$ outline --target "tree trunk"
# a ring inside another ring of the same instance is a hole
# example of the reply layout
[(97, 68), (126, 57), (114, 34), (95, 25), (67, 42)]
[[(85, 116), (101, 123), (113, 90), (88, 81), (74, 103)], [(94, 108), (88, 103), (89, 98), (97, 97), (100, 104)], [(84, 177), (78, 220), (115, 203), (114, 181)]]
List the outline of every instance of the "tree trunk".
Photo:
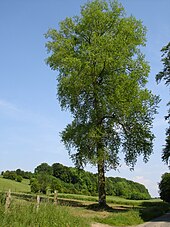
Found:
[(105, 206), (106, 204), (106, 198), (105, 183), (105, 175), (104, 164), (104, 160), (100, 160), (98, 163), (98, 185), (99, 201), (99, 206)]

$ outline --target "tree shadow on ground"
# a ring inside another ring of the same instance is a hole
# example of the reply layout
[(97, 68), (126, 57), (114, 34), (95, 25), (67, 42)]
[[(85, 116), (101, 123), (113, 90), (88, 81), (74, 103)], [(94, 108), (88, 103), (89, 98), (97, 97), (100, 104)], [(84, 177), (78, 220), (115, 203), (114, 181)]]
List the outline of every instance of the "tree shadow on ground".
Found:
[(84, 207), (85, 206), (82, 202), (73, 200), (66, 199), (68, 200), (64, 199), (58, 199), (58, 204), (61, 205), (65, 206), (80, 207)]
[(105, 206), (99, 206), (99, 204), (95, 203), (93, 204), (88, 205), (87, 204), (86, 209), (96, 211), (105, 211), (113, 213), (114, 211), (114, 213), (117, 212), (123, 212), (121, 213), (129, 211), (129, 208), (126, 207), (126, 208), (122, 206), (114, 207), (112, 207), (106, 204)]
[(72, 200), (66, 199), (68, 200), (62, 199), (58, 199), (58, 203), (61, 205), (63, 205), (75, 207), (83, 207), (83, 208), (88, 210), (104, 212), (104, 211), (113, 213), (118, 212), (123, 212), (121, 213), (129, 211), (132, 208), (123, 207), (125, 206), (120, 206), (112, 207), (108, 205), (103, 206), (99, 206), (99, 204), (98, 203), (86, 204), (82, 203), (84, 202)]
[[(141, 208), (139, 213), (141, 218), (146, 222), (147, 221), (149, 221), (156, 218), (161, 216), (168, 212), (170, 209), (170, 205), (168, 203), (160, 201), (161, 202), (144, 202), (141, 204)], [(168, 218), (167, 219), (169, 223), (170, 221), (170, 214)], [(159, 218), (155, 220), (162, 221)]]

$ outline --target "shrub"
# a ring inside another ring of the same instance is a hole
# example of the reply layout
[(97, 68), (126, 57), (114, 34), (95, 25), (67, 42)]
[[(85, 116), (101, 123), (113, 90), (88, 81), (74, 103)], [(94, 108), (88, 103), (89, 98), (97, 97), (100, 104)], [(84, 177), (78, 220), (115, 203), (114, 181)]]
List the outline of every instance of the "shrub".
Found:
[(162, 175), (161, 182), (159, 183), (160, 195), (161, 199), (165, 201), (170, 203), (170, 173), (165, 173)]
[(22, 182), (23, 178), (19, 175), (17, 175), (15, 180), (18, 182)]

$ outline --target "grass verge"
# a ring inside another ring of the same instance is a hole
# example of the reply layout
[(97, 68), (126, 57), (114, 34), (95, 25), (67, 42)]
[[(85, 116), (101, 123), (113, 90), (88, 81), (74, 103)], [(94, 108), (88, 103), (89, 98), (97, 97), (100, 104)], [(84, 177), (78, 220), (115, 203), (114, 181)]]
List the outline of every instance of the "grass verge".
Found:
[(4, 207), (0, 205), (0, 219), (1, 227), (24, 227), (28, 226), (41, 227), (78, 227), (83, 226), (81, 227), (86, 227), (90, 226), (89, 222), (88, 220), (81, 217), (77, 217), (72, 215), (70, 211), (67, 207), (57, 206), (56, 206), (52, 204), (41, 204), (37, 212), (35, 205), (31, 204), (21, 203), (17, 203), (19, 204), (12, 204), (8, 212), (4, 214)]
[[(12, 204), (8, 213), (5, 216), (4, 211), (5, 193), (2, 193), (0, 197), (1, 206), (0, 207), (0, 222), (2, 227), (23, 227), (27, 226), (42, 227), (49, 227), (54, 226), (69, 227), (90, 226), (89, 222), (90, 223), (96, 222), (116, 226), (128, 226), (132, 225), (135, 226), (144, 222), (152, 219), (156, 217), (160, 216), (169, 210), (169, 204), (165, 203), (160, 200), (138, 201), (134, 201), (133, 205), (130, 201), (120, 198), (113, 197), (107, 198), (114, 201), (113, 203), (107, 203), (110, 205), (101, 209), (96, 202), (97, 197), (86, 196), (80, 195), (60, 194), (60, 198), (58, 200), (59, 205), (57, 207), (53, 205), (53, 197), (51, 196), (49, 200), (47, 196), (41, 196), (41, 202), (39, 210), (37, 214), (35, 206), (36, 204), (36, 195), (29, 194), (25, 193), (12, 193)], [(93, 199), (95, 202), (94, 204)]]

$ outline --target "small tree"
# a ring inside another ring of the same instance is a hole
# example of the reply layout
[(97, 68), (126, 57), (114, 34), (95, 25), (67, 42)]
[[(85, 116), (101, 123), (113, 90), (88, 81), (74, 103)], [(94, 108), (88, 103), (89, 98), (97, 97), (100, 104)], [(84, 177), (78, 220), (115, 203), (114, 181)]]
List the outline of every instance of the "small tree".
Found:
[(99, 205), (106, 205), (105, 177), (105, 171), (111, 168), (115, 169), (120, 165), (119, 151), (124, 151), (126, 164), (133, 168), (139, 155), (143, 155), (146, 162), (152, 152), (152, 143), (154, 136), (151, 131), (153, 116), (156, 112), (156, 107), (158, 102), (158, 98), (145, 88), (149, 71), (149, 66), (139, 48), (140, 45), (145, 45), (145, 38), (146, 30), (141, 21), (137, 20), (133, 17), (126, 17), (123, 7), (116, 1), (107, 3), (107, 1), (99, 0), (94, 0), (86, 4), (82, 7), (80, 16), (68, 18), (61, 22), (59, 30), (51, 29), (47, 32), (46, 37), (51, 39), (47, 42), (46, 46), (51, 55), (48, 57), (47, 62), (53, 70), (57, 70), (58, 74), (58, 96), (62, 109), (68, 109), (72, 113), (73, 119), (72, 123), (67, 125), (66, 129), (61, 133), (62, 139), (77, 167), (82, 167), (88, 162), (98, 167), (98, 179)]
[(170, 173), (165, 173), (162, 175), (161, 182), (159, 183), (159, 187), (160, 193), (159, 191), (161, 199), (165, 201), (170, 203)]

